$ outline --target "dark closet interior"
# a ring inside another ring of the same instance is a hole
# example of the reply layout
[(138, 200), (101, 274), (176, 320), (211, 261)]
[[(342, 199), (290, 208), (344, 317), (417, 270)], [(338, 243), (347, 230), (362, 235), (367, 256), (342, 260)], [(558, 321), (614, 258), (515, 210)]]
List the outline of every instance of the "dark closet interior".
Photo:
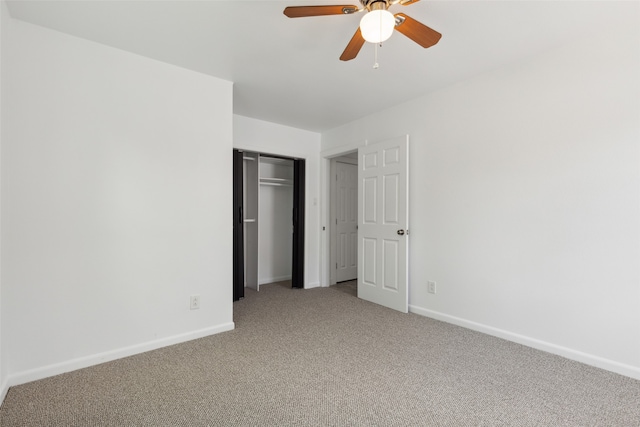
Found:
[[(234, 150), (233, 159), (233, 300), (236, 301), (244, 297), (245, 286), (259, 290), (260, 282), (258, 275), (258, 258), (261, 252), (263, 257), (272, 255), (267, 247), (260, 249), (259, 238), (259, 230), (262, 225), (262, 235), (269, 233), (291, 247), (291, 262), (290, 275), (293, 288), (304, 288), (304, 214), (305, 160), (243, 150)], [(281, 250), (277, 255), (287, 254), (289, 250)], [(260, 207), (268, 212), (258, 213)]]

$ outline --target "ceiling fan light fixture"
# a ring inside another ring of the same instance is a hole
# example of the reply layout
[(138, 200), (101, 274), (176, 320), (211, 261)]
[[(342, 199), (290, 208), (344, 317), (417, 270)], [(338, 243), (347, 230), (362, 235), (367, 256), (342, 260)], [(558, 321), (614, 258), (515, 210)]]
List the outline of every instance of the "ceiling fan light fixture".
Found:
[(389, 39), (393, 32), (395, 25), (395, 18), (393, 14), (387, 10), (373, 10), (364, 15), (360, 23), (360, 29), (363, 37), (367, 42), (374, 43), (380, 43)]

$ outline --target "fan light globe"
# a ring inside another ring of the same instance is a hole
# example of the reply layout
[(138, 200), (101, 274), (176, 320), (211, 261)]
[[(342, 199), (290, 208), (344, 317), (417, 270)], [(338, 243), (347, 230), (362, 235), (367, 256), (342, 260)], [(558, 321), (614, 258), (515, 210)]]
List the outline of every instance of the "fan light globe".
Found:
[(380, 43), (389, 39), (393, 32), (395, 25), (395, 19), (392, 13), (386, 10), (375, 10), (369, 12), (361, 18), (360, 29), (363, 37), (367, 42), (374, 43)]

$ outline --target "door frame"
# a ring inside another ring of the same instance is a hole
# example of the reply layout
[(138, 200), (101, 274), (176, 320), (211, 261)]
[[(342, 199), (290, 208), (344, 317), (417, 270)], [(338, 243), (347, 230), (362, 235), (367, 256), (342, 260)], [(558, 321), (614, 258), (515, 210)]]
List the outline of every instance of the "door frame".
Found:
[(335, 158), (343, 156), (357, 150), (359, 148), (367, 145), (367, 141), (346, 144), (337, 148), (320, 151), (320, 160), (321, 208), (320, 212), (322, 228), (320, 255), (320, 287), (326, 287), (335, 284), (335, 276), (331, 270), (331, 261), (332, 257), (331, 248), (331, 233), (336, 228), (331, 226), (331, 221), (332, 215), (331, 208), (331, 187), (332, 181), (331, 160)]
[[(233, 154), (234, 170), (233, 177), (234, 196), (233, 205), (233, 226), (242, 218), (242, 197), (238, 195), (238, 185), (242, 190), (242, 169), (236, 170), (238, 161), (242, 167), (242, 152), (247, 151), (270, 157), (290, 160), (294, 161), (294, 202), (293, 223), (294, 231), (293, 242), (292, 265), (292, 288), (305, 288), (306, 241), (306, 193), (306, 160), (304, 156), (276, 153), (269, 153), (253, 148), (243, 148), (233, 146)], [(233, 245), (233, 302), (244, 298), (244, 240), (242, 231), (236, 231), (234, 226)], [(242, 262), (238, 262), (241, 254)], [(238, 203), (240, 208), (238, 213)]]

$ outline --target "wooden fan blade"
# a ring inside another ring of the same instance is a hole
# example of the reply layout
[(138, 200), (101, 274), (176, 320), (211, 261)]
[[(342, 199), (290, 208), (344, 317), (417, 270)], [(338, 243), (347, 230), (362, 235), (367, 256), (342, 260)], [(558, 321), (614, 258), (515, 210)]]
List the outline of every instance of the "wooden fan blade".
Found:
[(395, 29), (423, 47), (426, 48), (433, 46), (439, 41), (442, 35), (438, 32), (411, 18), (404, 14), (400, 13), (395, 15), (397, 24), (396, 24)]
[(400, 0), (399, 3), (400, 5), (405, 6), (415, 3), (421, 0)]
[(313, 16), (334, 15), (350, 14), (358, 11), (358, 7), (351, 5), (329, 5), (327, 6), (298, 6), (286, 7), (284, 10), (284, 14), (288, 17), (292, 18)]
[(340, 60), (345, 61), (351, 60), (355, 58), (364, 44), (365, 40), (362, 35), (359, 26), (357, 30), (340, 57)]

